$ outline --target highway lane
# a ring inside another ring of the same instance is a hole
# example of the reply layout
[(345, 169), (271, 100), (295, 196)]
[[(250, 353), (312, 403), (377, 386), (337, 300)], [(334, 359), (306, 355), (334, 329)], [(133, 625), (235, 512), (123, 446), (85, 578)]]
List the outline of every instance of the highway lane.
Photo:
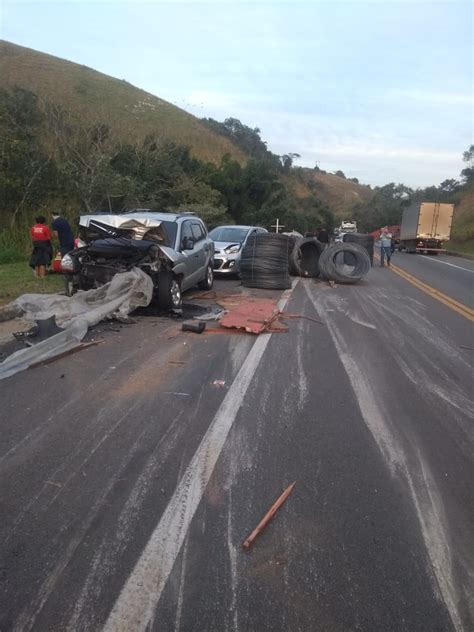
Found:
[(474, 308), (474, 261), (458, 257), (443, 255), (434, 256), (417, 254), (411, 254), (396, 251), (392, 258), (392, 262), (403, 270), (415, 276), (423, 282), (444, 293), (472, 309)]
[[(306, 320), (291, 320), (289, 333), (262, 337), (181, 334), (178, 324), (151, 316), (107, 339), (103, 345), (1, 382), (0, 497), (3, 520), (0, 526), (0, 630), (45, 630), (151, 629), (156, 630), (304, 630), (423, 631), (468, 630), (473, 623), (472, 584), (474, 565), (472, 550), (473, 514), (472, 353), (459, 347), (470, 343), (472, 323), (390, 271), (374, 268), (360, 286), (334, 288), (310, 280), (300, 281), (289, 296), (288, 311), (323, 319), (325, 326)], [(240, 544), (280, 492), (294, 479), (298, 483), (292, 496), (250, 552), (242, 552)], [(233, 281), (218, 283), (227, 292), (238, 291)], [(214, 386), (214, 380), (225, 380), (224, 387)], [(163, 527), (177, 525), (168, 535)]]

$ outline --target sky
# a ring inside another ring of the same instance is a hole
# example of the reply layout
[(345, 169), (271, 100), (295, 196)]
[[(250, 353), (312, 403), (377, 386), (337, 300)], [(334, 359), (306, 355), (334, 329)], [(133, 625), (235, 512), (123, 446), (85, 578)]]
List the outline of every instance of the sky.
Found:
[(462, 154), (473, 142), (473, 3), (455, 0), (447, 1), (408, 0), (282, 1), (175, 1), (147, 0), (123, 2), (116, 0), (22, 1), (0, 0), (0, 38), (92, 67), (97, 70), (132, 83), (200, 117), (212, 117), (220, 121), (233, 116), (251, 127), (258, 127), (270, 150), (277, 154), (300, 153), (298, 165), (342, 172), (367, 184), (378, 185), (396, 181), (417, 188), (439, 183), (447, 178), (458, 178), (463, 165)]

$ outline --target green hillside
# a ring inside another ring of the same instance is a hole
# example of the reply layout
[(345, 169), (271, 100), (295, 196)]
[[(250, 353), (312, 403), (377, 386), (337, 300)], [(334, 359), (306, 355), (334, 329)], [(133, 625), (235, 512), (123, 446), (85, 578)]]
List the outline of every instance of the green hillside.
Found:
[[(408, 191), (425, 200), (425, 191), (412, 191), (402, 185), (390, 184), (372, 189), (339, 175), (293, 166), (293, 154), (278, 156), (269, 151), (259, 132), (232, 118), (221, 123), (211, 119), (201, 120), (177, 107), (122, 80), (110, 77), (85, 66), (0, 40), (0, 140), (2, 147), (0, 170), (0, 244), (4, 253), (12, 241), (12, 230), (26, 236), (25, 228), (38, 211), (48, 214), (52, 208), (60, 208), (72, 219), (82, 212), (108, 208), (111, 212), (136, 207), (179, 209), (196, 209), (211, 226), (217, 222), (257, 223), (269, 227), (277, 217), (289, 226), (303, 232), (324, 223), (333, 226), (343, 219), (355, 218), (363, 230), (373, 230), (381, 225), (399, 222), (403, 211), (400, 194)], [(457, 183), (457, 207), (453, 230), (453, 242), (470, 249), (473, 240), (472, 193)], [(444, 192), (432, 187), (425, 190), (429, 196)]]
[(314, 196), (325, 206), (331, 209), (338, 220), (349, 219), (356, 205), (369, 203), (374, 194), (370, 188), (340, 176), (311, 169), (302, 169), (295, 172), (288, 181), (288, 185), (298, 197), (303, 198), (309, 196)]
[(237, 162), (245, 163), (246, 156), (227, 139), (211, 131), (199, 119), (175, 106), (124, 81), (105, 75), (90, 68), (4, 41), (0, 40), (0, 88), (10, 88), (17, 86), (33, 92), (44, 99), (51, 100), (73, 114), (85, 124), (105, 123), (114, 129), (122, 142), (138, 142), (148, 135), (164, 136), (178, 144), (190, 146), (192, 155), (206, 162), (218, 163), (223, 155), (229, 153)]

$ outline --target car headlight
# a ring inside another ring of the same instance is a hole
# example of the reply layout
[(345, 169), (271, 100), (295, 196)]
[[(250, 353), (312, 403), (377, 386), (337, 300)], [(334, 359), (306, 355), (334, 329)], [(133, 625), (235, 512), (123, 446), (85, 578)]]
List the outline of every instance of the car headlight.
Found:
[(68, 254), (65, 254), (61, 260), (61, 271), (64, 272), (74, 272), (74, 261), (72, 257)]
[(239, 252), (241, 247), (240, 245), (234, 245), (226, 248), (225, 251), (226, 254), (235, 254)]

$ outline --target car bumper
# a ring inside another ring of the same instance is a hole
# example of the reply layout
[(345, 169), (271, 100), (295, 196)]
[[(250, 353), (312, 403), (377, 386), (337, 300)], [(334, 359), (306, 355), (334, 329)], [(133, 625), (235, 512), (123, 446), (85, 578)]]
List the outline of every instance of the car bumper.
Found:
[(221, 274), (237, 274), (239, 271), (239, 259), (234, 256), (226, 256), (219, 254), (214, 254), (214, 273)]

